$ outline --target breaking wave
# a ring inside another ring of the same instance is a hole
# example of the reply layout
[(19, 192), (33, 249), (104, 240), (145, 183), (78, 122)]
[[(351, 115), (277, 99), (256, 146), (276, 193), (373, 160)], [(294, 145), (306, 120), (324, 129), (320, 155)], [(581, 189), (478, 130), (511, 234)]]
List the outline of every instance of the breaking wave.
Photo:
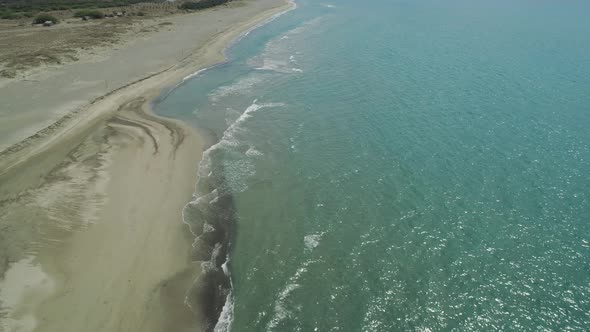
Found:
[(198, 180), (193, 198), (183, 209), (183, 220), (195, 237), (192, 247), (192, 259), (197, 262), (201, 262), (202, 272), (187, 294), (185, 301), (193, 310), (201, 310), (201, 315), (206, 318), (206, 331), (229, 331), (233, 317), (233, 297), (229, 258), (231, 250), (235, 218), (234, 194), (247, 188), (245, 180), (255, 171), (250, 159), (263, 153), (239, 140), (237, 133), (245, 130), (243, 125), (257, 111), (268, 108), (283, 107), (284, 103), (259, 103), (255, 100), (244, 111), (224, 132), (221, 138), (204, 152), (198, 171)]

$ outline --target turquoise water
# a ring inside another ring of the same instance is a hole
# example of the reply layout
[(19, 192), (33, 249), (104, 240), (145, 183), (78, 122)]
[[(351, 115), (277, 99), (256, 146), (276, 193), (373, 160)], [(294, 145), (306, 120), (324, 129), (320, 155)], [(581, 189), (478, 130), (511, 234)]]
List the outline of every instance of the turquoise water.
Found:
[(590, 326), (590, 22), (586, 17), (590, 4), (582, 1), (376, 0), (371, 2), (346, 0), (320, 2), (300, 0), (298, 8), (251, 32), (227, 51), (230, 61), (193, 77), (161, 99), (156, 112), (188, 121), (215, 143), (204, 155), (195, 200), (185, 209), (185, 220), (196, 234), (195, 259), (208, 262), (195, 298), (208, 304), (211, 328), (235, 331), (587, 331)]

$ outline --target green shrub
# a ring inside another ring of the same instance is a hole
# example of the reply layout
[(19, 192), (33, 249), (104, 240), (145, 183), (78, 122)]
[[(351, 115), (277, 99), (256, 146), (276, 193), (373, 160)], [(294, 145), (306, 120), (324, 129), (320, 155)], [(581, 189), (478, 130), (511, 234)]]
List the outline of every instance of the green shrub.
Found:
[(200, 0), (202, 1), (194, 2), (186, 2), (179, 6), (180, 9), (193, 10), (198, 10), (212, 7), (226, 3), (230, 1), (231, 0)]
[(137, 16), (145, 16), (145, 13), (143, 12), (139, 12), (138, 11)]
[(36, 16), (33, 21), (34, 24), (41, 24), (47, 21), (50, 21), (54, 23), (54, 24), (58, 23), (58, 19), (55, 17), (49, 14), (40, 14)]
[(83, 9), (83, 10), (76, 11), (74, 14), (74, 17), (85, 17), (85, 16), (89, 17), (93, 19), (101, 19), (104, 17), (104, 13), (98, 10), (87, 9)]
[(0, 19), (17, 19), (21, 16), (11, 11), (7, 11), (3, 12), (0, 12)]

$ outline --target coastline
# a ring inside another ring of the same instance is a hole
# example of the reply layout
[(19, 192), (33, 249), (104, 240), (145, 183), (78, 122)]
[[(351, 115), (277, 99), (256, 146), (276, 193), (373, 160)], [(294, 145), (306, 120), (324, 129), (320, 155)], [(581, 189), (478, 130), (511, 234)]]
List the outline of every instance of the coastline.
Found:
[[(93, 100), (86, 106), (69, 113), (51, 125), (0, 153), (0, 205), (3, 211), (0, 221), (6, 239), (13, 233), (31, 240), (29, 244), (4, 244), (3, 268), (0, 272), (5, 278), (0, 281), (0, 327), (17, 331), (101, 331), (106, 330), (183, 331), (199, 327), (205, 330), (211, 329), (198, 309), (191, 311), (184, 301), (184, 296), (200, 268), (190, 260), (192, 238), (182, 221), (182, 208), (193, 194), (197, 168), (204, 146), (203, 140), (195, 130), (177, 121), (161, 118), (151, 113), (150, 104), (166, 87), (172, 87), (194, 73), (224, 61), (224, 50), (235, 40), (257, 26), (291, 7), (291, 3), (277, 1), (275, 6), (214, 35), (194, 52), (181, 59), (179, 63), (125, 85)], [(17, 222), (27, 219), (23, 226)]]

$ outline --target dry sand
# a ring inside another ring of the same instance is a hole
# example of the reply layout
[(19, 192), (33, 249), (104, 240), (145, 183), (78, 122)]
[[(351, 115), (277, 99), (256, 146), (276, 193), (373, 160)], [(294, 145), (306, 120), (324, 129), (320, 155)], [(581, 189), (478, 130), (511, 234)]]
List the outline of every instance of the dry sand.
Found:
[[(182, 14), (163, 17), (136, 25), (124, 26), (131, 31), (116, 38), (122, 40), (122, 44), (117, 44), (112, 47), (100, 47), (74, 54), (80, 60), (61, 66), (51, 66), (31, 71), (22, 79), (12, 79), (0, 78), (0, 150), (18, 142), (53, 123), (62, 116), (86, 104), (91, 100), (128, 83), (176, 65), (211, 41), (213, 36), (219, 36), (239, 27), (247, 19), (260, 16), (271, 7), (282, 4), (282, 0), (244, 0), (235, 2), (229, 7), (222, 6), (192, 14)], [(93, 39), (80, 41), (75, 36), (66, 40), (71, 46), (60, 44), (60, 39), (68, 38), (68, 33), (59, 30), (77, 30), (74, 24), (67, 28), (60, 24), (41, 34), (40, 38), (52, 39), (64, 48), (78, 46), (85, 42), (91, 45), (99, 43)], [(6, 31), (18, 39), (3, 39), (0, 30), (0, 48), (15, 49), (19, 38), (32, 34), (31, 27), (22, 32)], [(207, 60), (208, 64), (220, 61), (218, 48)], [(88, 39), (90, 32), (82, 29), (82, 33)], [(32, 38), (31, 44), (39, 43), (38, 39)], [(188, 62), (193, 67), (194, 62), (190, 58)], [(141, 32), (155, 29), (159, 31)]]
[[(0, 152), (0, 277), (0, 331), (194, 331), (196, 326), (206, 330), (198, 307), (190, 309), (184, 302), (184, 295), (200, 267), (189, 258), (191, 235), (181, 222), (182, 207), (190, 199), (196, 180), (196, 169), (204, 146), (202, 141), (194, 131), (180, 123), (151, 115), (148, 104), (165, 87), (171, 86), (193, 72), (223, 60), (222, 49), (242, 32), (289, 6), (282, 0), (250, 0), (243, 6), (232, 6), (168, 18), (174, 28), (145, 35), (103, 55), (98, 59), (87, 59), (38, 76), (39, 82), (12, 81), (0, 88), (0, 141), (12, 143), (49, 122), (54, 124)], [(98, 91), (102, 77), (118, 88), (102, 96), (105, 91)]]

